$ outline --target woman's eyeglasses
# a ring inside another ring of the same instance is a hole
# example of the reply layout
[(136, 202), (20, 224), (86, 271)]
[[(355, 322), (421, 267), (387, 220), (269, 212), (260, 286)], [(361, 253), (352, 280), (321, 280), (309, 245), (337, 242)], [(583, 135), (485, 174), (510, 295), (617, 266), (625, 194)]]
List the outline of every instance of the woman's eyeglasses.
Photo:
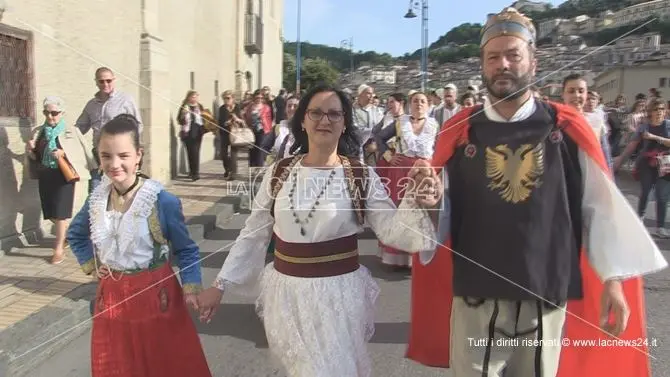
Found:
[(52, 111), (44, 110), (43, 113), (44, 116), (52, 115), (50, 116), (55, 117), (61, 114), (61, 111)]
[(335, 111), (333, 110), (326, 113), (317, 109), (312, 110), (307, 110), (307, 114), (310, 119), (316, 122), (321, 121), (325, 114), (331, 123), (340, 122), (343, 118), (343, 112), (339, 111)]

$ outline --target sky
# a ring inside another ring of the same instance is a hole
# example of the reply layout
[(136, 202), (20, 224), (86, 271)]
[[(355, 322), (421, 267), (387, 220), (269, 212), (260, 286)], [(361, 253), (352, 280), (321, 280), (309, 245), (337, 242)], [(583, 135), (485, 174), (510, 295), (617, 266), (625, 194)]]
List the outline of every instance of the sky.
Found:
[[(300, 41), (340, 47), (342, 40), (353, 38), (354, 50), (385, 52), (395, 56), (400, 56), (421, 48), (421, 27), (420, 8), (414, 11), (419, 17), (412, 19), (403, 18), (409, 7), (409, 0), (301, 0), (301, 18)], [(428, 0), (428, 17), (429, 45), (451, 29), (463, 23), (484, 23), (488, 13), (495, 13), (512, 4), (514, 0)], [(297, 41), (298, 0), (284, 0), (284, 18), (283, 37), (289, 41)], [(555, 7), (565, 0), (546, 0)]]

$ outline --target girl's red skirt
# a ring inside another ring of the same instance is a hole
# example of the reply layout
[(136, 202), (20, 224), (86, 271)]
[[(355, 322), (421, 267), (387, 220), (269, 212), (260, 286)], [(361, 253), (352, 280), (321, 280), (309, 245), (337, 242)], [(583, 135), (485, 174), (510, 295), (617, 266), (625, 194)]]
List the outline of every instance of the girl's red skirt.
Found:
[(194, 325), (184, 301), (182, 289), (169, 264), (156, 269), (122, 275), (118, 272), (100, 281), (97, 292), (92, 332), (91, 349), (92, 377), (212, 377)]
[[(391, 166), (390, 163), (383, 159), (378, 159), (376, 167), (376, 172), (382, 180), (386, 187), (390, 197), (397, 206), (399, 205), (408, 188), (408, 174), (414, 164), (419, 159), (417, 158), (403, 156), (402, 162), (397, 166)], [(392, 259), (397, 261), (402, 260), (402, 262), (398, 262), (393, 264), (407, 266), (411, 265), (411, 255), (405, 251), (392, 248), (379, 242), (382, 254), (384, 253), (393, 255)], [(401, 259), (399, 256), (403, 256)]]

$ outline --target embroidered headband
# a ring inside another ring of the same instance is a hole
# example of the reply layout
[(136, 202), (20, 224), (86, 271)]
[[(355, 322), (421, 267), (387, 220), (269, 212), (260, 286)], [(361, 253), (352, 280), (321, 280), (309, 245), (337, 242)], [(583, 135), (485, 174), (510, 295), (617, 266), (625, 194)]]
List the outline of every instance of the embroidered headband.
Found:
[(489, 18), (481, 33), (481, 37), (480, 48), (482, 48), (492, 39), (501, 36), (509, 35), (517, 37), (531, 44), (535, 43), (536, 33), (535, 28), (531, 19), (520, 13), (516, 9), (511, 7), (507, 7), (501, 12)]

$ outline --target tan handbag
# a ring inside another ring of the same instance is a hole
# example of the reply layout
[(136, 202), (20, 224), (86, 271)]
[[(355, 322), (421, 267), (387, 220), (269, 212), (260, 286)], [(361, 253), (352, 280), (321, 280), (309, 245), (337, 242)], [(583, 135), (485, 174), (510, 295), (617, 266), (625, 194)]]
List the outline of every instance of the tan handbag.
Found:
[(57, 159), (57, 163), (60, 170), (63, 175), (66, 182), (69, 183), (78, 182), (80, 179), (80, 177), (68, 159), (64, 154), (62, 158)]
[(252, 146), (255, 142), (255, 136), (253, 132), (250, 128), (246, 127), (232, 126), (230, 129), (230, 135), (229, 135), (231, 147), (248, 147)]
[(204, 124), (203, 125), (205, 132), (208, 132), (217, 133), (219, 128), (217, 123), (210, 111), (205, 109), (201, 113), (201, 115), (203, 119)]

